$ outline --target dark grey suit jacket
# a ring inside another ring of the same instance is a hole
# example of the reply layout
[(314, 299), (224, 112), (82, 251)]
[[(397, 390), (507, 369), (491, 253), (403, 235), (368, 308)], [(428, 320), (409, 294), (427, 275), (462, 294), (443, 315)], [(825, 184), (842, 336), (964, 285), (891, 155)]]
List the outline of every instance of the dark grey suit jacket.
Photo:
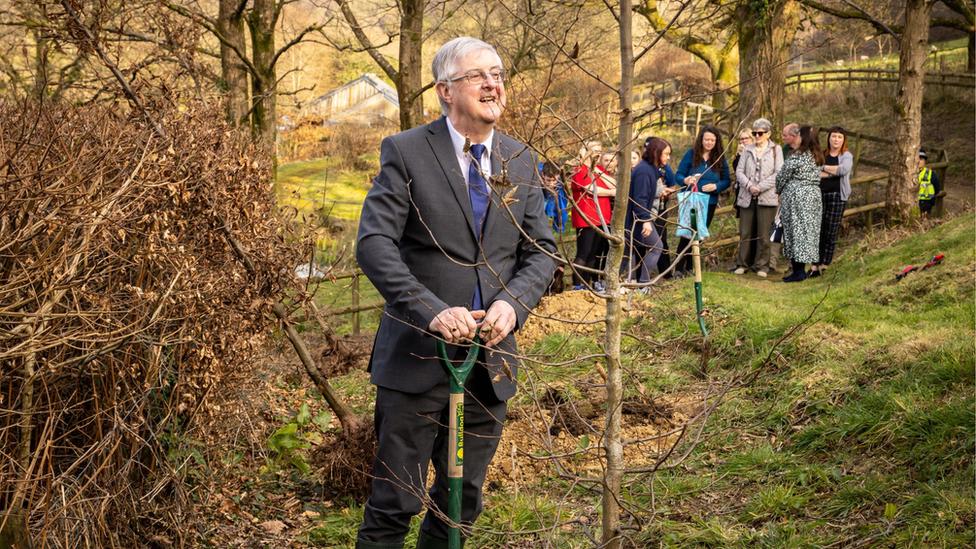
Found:
[[(496, 300), (505, 300), (515, 308), (520, 328), (548, 285), (556, 264), (539, 247), (555, 254), (556, 248), (547, 223), (536, 161), (526, 146), (495, 131), (491, 156), (492, 174), (500, 174), (504, 165), (511, 186), (494, 186), (479, 247), (469, 195), (456, 158), (446, 121), (443, 117), (433, 122), (384, 139), (381, 148), (381, 168), (366, 198), (361, 215), (356, 252), (359, 265), (387, 302), (376, 336), (370, 363), (371, 380), (375, 385), (415, 394), (431, 389), (445, 374), (435, 355), (434, 339), (425, 333), (432, 319), (442, 310), (455, 305), (470, 308), (476, 284), (480, 283), (485, 310)], [(503, 352), (486, 353), (491, 378), (502, 378), (493, 384), (496, 396), (505, 400), (515, 394), (515, 383), (503, 374), (506, 361), (514, 378), (517, 372), (515, 360), (507, 354), (516, 352), (513, 333), (497, 347)]]

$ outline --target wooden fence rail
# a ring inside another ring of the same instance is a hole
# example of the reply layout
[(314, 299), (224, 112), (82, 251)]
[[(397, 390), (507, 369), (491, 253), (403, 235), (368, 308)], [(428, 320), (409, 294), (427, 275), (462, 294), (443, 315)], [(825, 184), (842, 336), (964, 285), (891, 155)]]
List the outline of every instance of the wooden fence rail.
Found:
[[(899, 71), (890, 69), (835, 69), (829, 70), (825, 68), (818, 71), (810, 71), (789, 75), (786, 80), (786, 88), (794, 86), (798, 89), (805, 85), (811, 85), (820, 84), (822, 89), (826, 90), (827, 84), (831, 82), (846, 82), (850, 88), (851, 82), (898, 83)], [(925, 76), (925, 85), (930, 86), (938, 86), (976, 88), (976, 75), (964, 73), (944, 73), (927, 72)]]

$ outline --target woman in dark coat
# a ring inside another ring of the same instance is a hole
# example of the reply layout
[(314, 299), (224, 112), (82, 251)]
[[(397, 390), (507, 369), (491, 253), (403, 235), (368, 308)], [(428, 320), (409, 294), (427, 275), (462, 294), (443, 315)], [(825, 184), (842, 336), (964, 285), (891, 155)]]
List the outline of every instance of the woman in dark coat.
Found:
[(651, 273), (657, 264), (662, 252), (661, 239), (654, 224), (653, 208), (658, 186), (662, 185), (666, 188), (660, 196), (665, 196), (671, 193), (674, 187), (667, 182), (665, 167), (670, 159), (671, 147), (665, 140), (655, 137), (649, 140), (641, 161), (632, 171), (625, 227), (627, 233), (628, 251), (625, 255), (622, 270), (628, 280), (633, 279), (636, 272), (638, 283), (648, 283), (651, 279)]

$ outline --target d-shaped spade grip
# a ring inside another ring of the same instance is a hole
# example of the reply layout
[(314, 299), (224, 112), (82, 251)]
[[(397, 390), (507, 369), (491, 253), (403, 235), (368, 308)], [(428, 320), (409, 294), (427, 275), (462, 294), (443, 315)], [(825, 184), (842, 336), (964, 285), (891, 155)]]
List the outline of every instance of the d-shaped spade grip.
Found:
[(449, 520), (448, 543), (449, 549), (461, 549), (460, 527), (462, 499), (463, 459), (464, 442), (463, 438), (464, 418), (464, 384), (475, 363), (480, 350), (480, 339), (475, 337), (461, 366), (455, 367), (447, 354), (446, 344), (440, 339), (436, 340), (436, 350), (442, 365), (450, 379), (450, 406), (448, 457), (448, 516)]

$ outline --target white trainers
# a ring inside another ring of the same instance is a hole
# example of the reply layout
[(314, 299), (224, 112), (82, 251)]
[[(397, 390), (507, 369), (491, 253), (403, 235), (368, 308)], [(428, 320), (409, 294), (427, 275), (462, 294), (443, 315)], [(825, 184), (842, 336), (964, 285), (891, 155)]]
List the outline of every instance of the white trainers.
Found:
[(763, 270), (757, 271), (757, 276), (761, 278), (767, 278), (767, 272)]
[(737, 275), (744, 275), (746, 271), (746, 269), (742, 267), (739, 267), (734, 270), (734, 274)]

